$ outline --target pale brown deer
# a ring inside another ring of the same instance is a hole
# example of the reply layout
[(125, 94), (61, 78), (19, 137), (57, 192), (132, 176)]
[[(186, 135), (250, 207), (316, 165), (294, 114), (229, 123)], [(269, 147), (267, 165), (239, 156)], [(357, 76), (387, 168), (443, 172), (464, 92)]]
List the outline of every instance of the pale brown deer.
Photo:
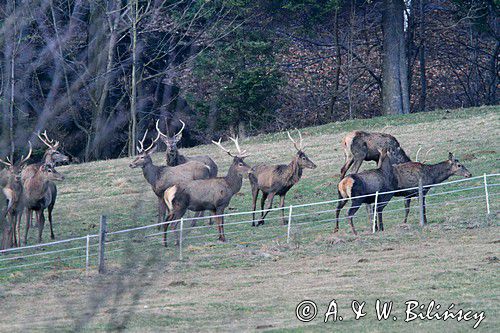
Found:
[[(273, 200), (276, 195), (280, 196), (280, 203), (279, 207), (283, 208), (285, 204), (285, 197), (287, 193), (300, 179), (304, 168), (315, 169), (316, 165), (309, 159), (304, 150), (302, 135), (299, 130), (299, 144), (292, 138), (289, 132), (287, 132), (289, 138), (297, 151), (292, 160), (288, 165), (284, 164), (276, 165), (258, 165), (253, 167), (249, 176), (252, 192), (252, 203), (253, 217), (252, 226), (258, 226), (264, 224), (264, 220), (269, 211), (272, 206)], [(256, 225), (255, 218), (255, 213), (257, 200), (259, 191), (262, 191), (261, 206), (262, 213), (259, 220)], [(284, 225), (285, 222), (283, 209), (281, 209), (281, 220)], [(264, 208), (264, 206), (267, 198), (267, 204)]]
[(31, 141), (29, 144), (29, 151), (26, 157), (22, 156), (18, 163), (13, 163), (8, 156), (5, 160), (0, 159), (0, 162), (6, 165), (8, 169), (4, 169), (5, 183), (2, 184), (2, 191), (7, 201), (7, 205), (2, 213), (2, 218), (9, 224), (10, 232), (3, 235), (4, 238), (2, 243), (8, 247), (17, 246), (21, 246), (20, 228), (20, 224), (22, 216), (22, 212), (24, 207), (23, 198), (23, 188), (21, 180), (21, 171), (24, 165), (30, 158), (32, 151)]
[(144, 148), (144, 142), (146, 139), (147, 129), (141, 141), (139, 140), (137, 148), (138, 154), (130, 164), (130, 168), (141, 168), (145, 179), (151, 186), (153, 191), (158, 199), (158, 224), (164, 221), (167, 207), (163, 198), (163, 194), (166, 189), (180, 182), (192, 180), (205, 179), (210, 178), (210, 170), (205, 164), (194, 161), (189, 162), (182, 165), (173, 167), (167, 166), (158, 166), (153, 163), (151, 155), (156, 151), (157, 145), (160, 134), (158, 133), (156, 137), (148, 147)]
[[(339, 228), (339, 215), (341, 210), (347, 203), (350, 198), (351, 206), (347, 214), (349, 223), (351, 227), (353, 234), (357, 235), (353, 223), (353, 217), (362, 204), (372, 204), (375, 200), (375, 195), (369, 195), (377, 192), (389, 192), (397, 189), (398, 184), (389, 155), (392, 155), (392, 151), (384, 148), (379, 153), (380, 158), (377, 169), (368, 170), (346, 176), (339, 183), (337, 187), (339, 200), (336, 209), (336, 224), (334, 232), (337, 232)], [(383, 193), (378, 195), (378, 202), (376, 210), (378, 221), (377, 226), (377, 230), (383, 231), (382, 211), (394, 195), (394, 193)]]
[(393, 164), (398, 164), (408, 162), (412, 161), (411, 160), (400, 146), (400, 145), (396, 138), (388, 134), (375, 132), (353, 131), (345, 136), (342, 141), (342, 145), (345, 156), (345, 162), (340, 171), (341, 175), (340, 179), (344, 178), (348, 170), (352, 167), (351, 172), (354, 174), (358, 172), (363, 161), (374, 161), (378, 162), (380, 157), (379, 151), (383, 149), (390, 149), (392, 153), (391, 160)]
[[(454, 175), (458, 175), (467, 178), (472, 176), (471, 172), (453, 156), (454, 155), (450, 152), (447, 160), (441, 162), (436, 164), (425, 164), (417, 162), (410, 162), (394, 165), (394, 170), (398, 184), (398, 189), (414, 188), (419, 186), (419, 180), (421, 177), (423, 186), (434, 185), (442, 182)], [(404, 223), (407, 223), (408, 215), (410, 210), (411, 198), (418, 196), (418, 189), (413, 190), (397, 192), (396, 191), (395, 196), (400, 197), (405, 197), (405, 214)], [(424, 223), (427, 223), (425, 200), (425, 196), (432, 187), (424, 187), (422, 200), (424, 215)]]
[[(27, 245), (27, 238), (30, 225), (31, 225), (32, 214), (33, 210), (36, 214), (38, 229), (38, 242), (42, 242), (42, 235), (45, 221), (44, 210), (49, 207), (54, 205), (55, 199), (53, 195), (53, 191), (50, 187), (50, 183), (54, 181), (64, 180), (64, 176), (57, 172), (53, 164), (48, 164), (42, 163), (34, 173), (23, 182), (23, 202), (26, 209), (26, 227), (24, 240), (24, 244)], [(55, 239), (53, 228), (51, 215), (49, 214), (50, 235), (51, 239)]]
[[(167, 221), (172, 221), (180, 219), (185, 214), (186, 210), (197, 211), (199, 212), (207, 210), (211, 212), (215, 216), (219, 235), (219, 241), (225, 242), (224, 227), (224, 211), (229, 204), (233, 196), (241, 190), (243, 177), (249, 173), (251, 169), (244, 161), (248, 154), (240, 149), (238, 139), (230, 138), (234, 143), (238, 152), (237, 154), (233, 154), (227, 149), (223, 147), (220, 140), (217, 142), (211, 141), (234, 159), (225, 177), (219, 177), (202, 180), (196, 180), (178, 184), (167, 189), (164, 194), (164, 200), (170, 211)], [(170, 223), (164, 225), (164, 232), (163, 241), (165, 246), (167, 246), (166, 237), (168, 229)]]
[(190, 161), (195, 161), (200, 162), (208, 166), (210, 171), (210, 178), (216, 177), (218, 172), (218, 167), (214, 161), (210, 157), (206, 155), (192, 156), (188, 157), (183, 155), (179, 153), (177, 145), (182, 138), (182, 133), (185, 127), (185, 123), (179, 119), (182, 125), (182, 127), (177, 133), (172, 136), (164, 134), (159, 127), (159, 120), (156, 121), (156, 128), (159, 134), (162, 141), (167, 147), (166, 156), (166, 161), (168, 166), (175, 166), (179, 165), (184, 164)]

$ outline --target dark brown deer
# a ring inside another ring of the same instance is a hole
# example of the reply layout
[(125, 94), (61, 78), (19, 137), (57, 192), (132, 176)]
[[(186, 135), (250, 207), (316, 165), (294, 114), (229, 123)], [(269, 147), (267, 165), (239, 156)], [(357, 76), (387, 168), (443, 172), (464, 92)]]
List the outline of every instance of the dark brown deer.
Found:
[[(69, 162), (69, 157), (59, 151), (60, 144), (59, 141), (50, 140), (45, 130), (42, 134), (38, 133), (37, 136), (41, 142), (45, 144), (47, 148), (44, 154), (41, 162), (28, 165), (22, 170), (21, 176), (23, 184), (28, 178), (33, 176), (39, 169), (42, 164), (50, 164), (55, 166), (59, 163)], [(51, 192), (52, 201), (48, 208), (48, 217), (51, 224), (52, 224), (52, 213), (57, 197), (57, 187), (54, 182), (50, 181), (48, 187)]]
[[(423, 186), (438, 184), (446, 180), (453, 175), (458, 175), (468, 178), (472, 176), (468, 169), (456, 159), (451, 152), (450, 152), (447, 160), (436, 164), (425, 164), (417, 162), (410, 162), (394, 165), (394, 170), (398, 183), (398, 189), (413, 188), (419, 186), (419, 180), (421, 177)], [(400, 197), (405, 197), (405, 214), (404, 223), (406, 223), (410, 209), (411, 197), (418, 197), (418, 189), (405, 191), (395, 193), (395, 196)], [(432, 187), (424, 187), (423, 191), (424, 223), (427, 223), (425, 204), (425, 196)]]
[[(208, 210), (214, 215), (218, 230), (220, 241), (225, 242), (224, 227), (224, 210), (229, 204), (233, 196), (240, 191), (243, 181), (243, 177), (251, 171), (250, 167), (244, 162), (244, 158), (248, 156), (246, 152), (241, 150), (237, 139), (230, 138), (235, 144), (238, 153), (235, 155), (221, 145), (221, 139), (217, 142), (213, 141), (219, 148), (226, 152), (229, 156), (233, 157), (233, 161), (225, 177), (219, 177), (202, 180), (197, 180), (179, 184), (171, 187), (165, 191), (164, 196), (165, 202), (170, 211), (167, 221), (173, 221), (181, 218), (187, 210), (202, 212)], [(169, 223), (164, 225), (164, 232), (163, 241), (165, 246), (167, 246), (166, 239)]]
[(363, 161), (374, 161), (378, 162), (380, 157), (379, 151), (385, 148), (392, 151), (391, 157), (392, 163), (395, 164), (410, 162), (411, 160), (400, 146), (400, 145), (396, 138), (388, 134), (375, 132), (353, 131), (345, 136), (342, 141), (345, 157), (345, 163), (341, 169), (341, 179), (344, 178), (348, 170), (352, 167), (351, 173), (356, 174), (358, 171)]
[(162, 141), (167, 147), (166, 156), (166, 161), (168, 166), (177, 166), (185, 163), (191, 161), (195, 161), (200, 162), (208, 166), (210, 171), (210, 178), (216, 177), (218, 172), (218, 168), (216, 164), (209, 156), (205, 155), (187, 157), (179, 153), (177, 145), (182, 138), (182, 133), (185, 127), (185, 123), (179, 119), (183, 127), (175, 134), (171, 137), (165, 134), (160, 130), (159, 125), (159, 119), (156, 123), (156, 128), (159, 134)]
[[(259, 165), (252, 168), (252, 172), (249, 175), (252, 191), (252, 201), (253, 219), (252, 226), (258, 226), (264, 224), (264, 219), (269, 211), (265, 211), (272, 207), (273, 200), (275, 195), (280, 195), (280, 208), (283, 208), (285, 204), (285, 197), (287, 193), (300, 179), (304, 168), (315, 169), (316, 165), (312, 162), (304, 152), (303, 139), (299, 130), (299, 143), (293, 140), (289, 132), (287, 132), (289, 138), (293, 143), (297, 151), (291, 162), (287, 165), (283, 164), (277, 165)], [(260, 219), (256, 225), (255, 220), (255, 210), (259, 191), (262, 191), (261, 206), (261, 214)], [(283, 209), (281, 209), (281, 221), (285, 224)], [(264, 207), (267, 198), (267, 204), (265, 208)]]
[[(9, 247), (14, 246), (21, 246), (20, 228), (20, 224), (22, 216), (22, 212), (24, 207), (23, 202), (23, 188), (21, 180), (21, 172), (24, 165), (30, 158), (32, 151), (32, 147), (29, 141), (29, 151), (26, 157), (22, 156), (18, 163), (13, 163), (8, 156), (5, 161), (0, 158), (0, 162), (7, 166), (4, 173), (6, 182), (2, 186), (2, 191), (7, 201), (7, 205), (2, 213), (2, 219), (7, 219), (10, 226), (10, 231), (7, 236), (4, 234), (3, 244)], [(6, 240), (5, 237), (11, 238)]]
[[(338, 185), (338, 189), (339, 201), (336, 210), (336, 226), (333, 232), (337, 232), (339, 228), (339, 215), (341, 210), (346, 204), (348, 200), (339, 200), (341, 199), (351, 199), (351, 206), (348, 212), (348, 220), (354, 234), (356, 233), (353, 223), (353, 217), (362, 204), (372, 204), (375, 200), (375, 196), (369, 194), (392, 191), (397, 189), (398, 183), (391, 163), (391, 159), (388, 155), (392, 155), (392, 151), (384, 148), (379, 153), (380, 158), (377, 169), (369, 170), (354, 174), (351, 174), (343, 178)], [(378, 194), (377, 214), (378, 222), (377, 229), (383, 231), (382, 211), (394, 195), (394, 193)], [(360, 195), (365, 197), (358, 198)]]
[(135, 168), (140, 167), (146, 180), (151, 186), (153, 191), (158, 199), (158, 223), (163, 222), (165, 217), (167, 207), (163, 198), (164, 191), (168, 188), (180, 182), (202, 179), (206, 179), (210, 177), (210, 172), (208, 167), (203, 163), (192, 161), (179, 166), (172, 167), (168, 166), (160, 166), (154, 165), (151, 156), (155, 152), (157, 147), (156, 143), (160, 136), (159, 132), (157, 136), (147, 148), (144, 148), (144, 142), (147, 135), (147, 131), (137, 147), (138, 154), (130, 164), (130, 168)]
[[(46, 163), (40, 165), (34, 174), (33, 174), (23, 182), (23, 202), (26, 209), (26, 227), (24, 240), (24, 244), (27, 245), (27, 237), (32, 217), (32, 211), (36, 212), (36, 216), (38, 228), (38, 242), (42, 242), (42, 235), (45, 221), (44, 210), (49, 207), (54, 205), (55, 198), (49, 184), (55, 181), (64, 180), (64, 176), (56, 171), (53, 164), (44, 164)], [(51, 216), (49, 214), (50, 234), (51, 239), (55, 238), (53, 231), (53, 228)]]

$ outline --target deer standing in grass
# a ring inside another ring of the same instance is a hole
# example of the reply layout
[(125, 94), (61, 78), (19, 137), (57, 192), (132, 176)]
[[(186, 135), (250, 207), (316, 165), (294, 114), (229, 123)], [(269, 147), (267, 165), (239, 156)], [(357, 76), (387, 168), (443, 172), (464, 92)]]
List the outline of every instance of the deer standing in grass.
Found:
[[(164, 194), (164, 200), (170, 211), (167, 221), (172, 221), (180, 219), (185, 213), (188, 210), (200, 212), (207, 210), (211, 211), (212, 215), (216, 215), (215, 220), (217, 225), (220, 241), (225, 242), (224, 227), (224, 211), (229, 204), (233, 196), (241, 190), (244, 175), (245, 177), (252, 169), (243, 161), (248, 155), (245, 151), (241, 151), (237, 138), (230, 138), (234, 143), (238, 152), (236, 155), (223, 147), (220, 140), (217, 142), (211, 141), (234, 159), (225, 177), (219, 177), (202, 180), (196, 180), (175, 185), (167, 189)], [(167, 246), (166, 239), (169, 224), (165, 224), (163, 240), (165, 246)]]
[(144, 149), (144, 144), (147, 134), (147, 129), (142, 139), (137, 147), (138, 154), (130, 164), (130, 168), (135, 168), (140, 167), (146, 180), (151, 186), (153, 191), (158, 199), (158, 223), (163, 223), (166, 213), (167, 207), (163, 198), (164, 191), (168, 188), (178, 183), (192, 180), (207, 179), (210, 175), (210, 170), (205, 164), (194, 161), (188, 162), (182, 165), (173, 167), (167, 166), (160, 166), (154, 165), (151, 156), (156, 150), (157, 146), (156, 144), (160, 136), (159, 132), (156, 137), (148, 147)]
[[(29, 141), (29, 151), (26, 157), (22, 156), (20, 160), (17, 164), (12, 162), (8, 156), (6, 161), (0, 159), (0, 162), (6, 165), (8, 169), (4, 169), (4, 177), (5, 182), (2, 182), (2, 191), (7, 201), (7, 206), (2, 213), (2, 219), (7, 219), (10, 226), (10, 232), (5, 234), (4, 235), (3, 244), (9, 247), (16, 246), (21, 246), (20, 228), (20, 224), (22, 216), (22, 212), (24, 207), (23, 198), (23, 188), (21, 180), (21, 172), (24, 165), (30, 158), (32, 151), (32, 147)], [(6, 239), (7, 237), (11, 239)]]
[[(38, 226), (38, 242), (42, 242), (42, 235), (45, 221), (44, 212), (45, 209), (54, 205), (55, 197), (50, 187), (51, 182), (60, 180), (64, 180), (64, 176), (56, 171), (53, 164), (44, 164), (46, 163), (40, 165), (34, 173), (23, 182), (23, 200), (26, 210), (26, 227), (24, 240), (24, 244), (26, 245), (29, 228), (31, 224), (32, 214), (33, 210), (35, 212)], [(51, 216), (49, 213), (49, 220), (51, 239), (55, 239)]]
[[(287, 132), (289, 138), (293, 143), (297, 151), (291, 162), (287, 165), (283, 164), (279, 165), (259, 165), (252, 168), (252, 172), (249, 175), (252, 191), (252, 201), (253, 219), (252, 226), (258, 226), (264, 224), (264, 220), (272, 205), (275, 194), (280, 196), (280, 208), (284, 207), (285, 203), (285, 197), (288, 191), (300, 180), (304, 168), (315, 169), (316, 165), (312, 162), (304, 152), (303, 139), (299, 130), (299, 144), (292, 138), (289, 132)], [(256, 225), (255, 218), (255, 213), (257, 200), (259, 191), (262, 191), (261, 206), (261, 215), (259, 220)], [(281, 209), (281, 222), (285, 224), (283, 209)], [(267, 198), (267, 204), (265, 208), (264, 207)]]
[[(452, 153), (450, 152), (447, 160), (436, 164), (425, 164), (417, 162), (410, 162), (394, 165), (394, 171), (397, 179), (398, 189), (414, 188), (419, 186), (419, 179), (422, 179), (423, 186), (438, 184), (446, 180), (453, 175), (458, 175), (468, 178), (472, 176), (468, 169), (456, 159), (454, 157)], [(405, 214), (404, 223), (406, 223), (410, 209), (411, 197), (418, 197), (418, 189), (413, 190), (397, 192), (396, 191), (395, 196), (400, 197), (405, 197)], [(422, 201), (424, 212), (424, 223), (427, 223), (425, 203), (425, 196), (432, 187), (424, 187)]]
[[(182, 138), (182, 133), (185, 127), (185, 123), (179, 119), (183, 127), (173, 136), (167, 135), (160, 131), (159, 124), (159, 119), (156, 123), (156, 128), (159, 134), (162, 141), (167, 147), (166, 156), (166, 161), (168, 166), (176, 166), (184, 164), (190, 161), (195, 161), (200, 162), (208, 166), (210, 171), (210, 178), (216, 177), (218, 172), (218, 168), (216, 164), (209, 156), (205, 155), (194, 156), (188, 157), (183, 155), (179, 153), (177, 145)], [(167, 129), (167, 133), (168, 135), (168, 127)]]
[[(378, 169), (369, 170), (358, 173), (348, 175), (341, 180), (338, 185), (338, 191), (339, 199), (336, 211), (336, 226), (333, 232), (337, 232), (339, 228), (339, 215), (341, 210), (347, 203), (347, 199), (351, 199), (351, 206), (348, 211), (348, 220), (352, 230), (353, 234), (357, 235), (353, 223), (353, 217), (362, 204), (372, 204), (375, 200), (375, 195), (369, 195), (377, 192), (388, 192), (397, 189), (398, 183), (391, 162), (391, 158), (387, 155), (392, 155), (392, 151), (384, 148), (379, 153)], [(378, 220), (377, 229), (383, 231), (382, 211), (394, 195), (394, 193), (378, 194), (378, 202), (376, 210)], [(358, 198), (360, 196), (364, 197)]]
[(393, 164), (405, 163), (411, 161), (402, 148), (396, 138), (391, 135), (383, 133), (358, 131), (353, 131), (345, 136), (342, 141), (345, 157), (345, 163), (341, 169), (341, 179), (343, 179), (351, 166), (352, 166), (352, 173), (356, 174), (359, 170), (363, 161), (374, 161), (378, 162), (380, 158), (380, 150), (384, 149), (390, 149), (392, 154), (391, 159)]
[[(50, 140), (45, 130), (42, 134), (38, 133), (37, 136), (41, 142), (45, 144), (47, 148), (44, 154), (41, 162), (28, 165), (22, 170), (21, 174), (21, 178), (23, 183), (28, 179), (32, 177), (39, 169), (42, 164), (50, 164), (55, 166), (59, 163), (69, 162), (69, 157), (59, 151), (60, 144), (59, 141)], [(48, 219), (52, 225), (52, 211), (53, 211), (57, 196), (57, 187), (55, 183), (49, 180), (48, 188), (51, 192), (52, 201), (51, 205), (47, 208), (48, 212)]]

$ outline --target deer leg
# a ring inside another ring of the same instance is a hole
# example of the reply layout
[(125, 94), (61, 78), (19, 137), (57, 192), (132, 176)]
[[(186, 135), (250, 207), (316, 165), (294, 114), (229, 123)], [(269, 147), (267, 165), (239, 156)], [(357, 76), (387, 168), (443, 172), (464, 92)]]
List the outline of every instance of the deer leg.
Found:
[[(48, 207), (48, 216), (50, 231), (50, 237), (52, 240), (55, 239), (54, 233), (53, 232), (52, 215), (52, 211), (54, 206), (52, 205)], [(43, 213), (42, 214), (43, 216)]]
[(224, 225), (224, 219), (222, 215), (224, 214), (224, 210), (222, 209), (220, 209), (216, 211), (216, 215), (220, 215), (217, 218), (217, 223), (219, 235), (219, 241), (224, 242), (225, 242), (224, 228), (223, 223)]
[(346, 158), (346, 162), (345, 163), (341, 169), (341, 175), (340, 179), (343, 179), (348, 170), (352, 165), (354, 161), (352, 156), (351, 158)]
[(339, 200), (336, 209), (336, 225), (334, 229), (334, 233), (338, 232), (339, 228), (339, 215), (342, 208), (347, 204), (348, 200), (341, 200), (342, 198), (339, 192)]
[(21, 247), (21, 238), (20, 227), (22, 220), (22, 209), (18, 211), (16, 218), (17, 222), (16, 220), (17, 242), (18, 243), (17, 246), (20, 247)]
[(199, 211), (201, 212), (195, 212), (193, 216), (194, 218), (195, 219), (191, 220), (191, 228), (195, 227), (197, 222), (197, 219), (195, 218), (199, 218), (204, 216), (204, 211)]
[(42, 235), (44, 227), (45, 220), (43, 212), (43, 210), (41, 210), (37, 212), (38, 228), (38, 242), (41, 243), (42, 241)]
[(280, 208), (282, 208), (281, 211), (281, 220), (283, 225), (286, 225), (287, 223), (287, 221), (285, 221), (284, 216), (284, 208), (283, 210), (285, 203), (285, 195), (281, 195), (283, 196), (280, 196)]
[(252, 217), (252, 226), (254, 226), (256, 225), (255, 220), (255, 213), (257, 200), (259, 192), (259, 189), (256, 187), (252, 187), (252, 212), (253, 210)]
[(357, 158), (354, 160), (352, 168), (352, 172), (353, 174), (358, 173), (359, 170), (363, 161), (364, 161), (364, 157), (362, 158)]
[[(267, 203), (265, 209), (266, 210), (270, 209), (272, 207), (273, 201), (275, 195), (276, 194), (271, 192), (271, 193), (268, 194), (268, 198)], [(258, 224), (258, 225), (262, 225), (264, 224), (264, 220), (267, 215), (269, 212), (270, 211), (266, 211), (262, 213), (261, 219)]]
[(365, 205), (367, 214), (368, 224), (369, 225), (371, 226), (373, 220), (373, 216), (374, 212), (371, 204), (367, 204)]
[(348, 211), (348, 220), (351, 227), (352, 231), (354, 235), (357, 235), (357, 233), (355, 230), (353, 223), (353, 217), (359, 208), (362, 203), (363, 202), (357, 201), (352, 201), (351, 199), (351, 206)]
[(24, 244), (26, 247), (27, 243), (27, 239), (29, 228), (31, 224), (32, 214), (31, 210), (27, 208), (26, 211), (26, 226), (24, 240)]
[(167, 208), (165, 203), (162, 197), (158, 197), (158, 221), (157, 219), (158, 226), (158, 230), (160, 230), (162, 225), (160, 224), (165, 221), (166, 220), (164, 220)]
[(411, 199), (411, 197), (405, 197), (405, 202), (404, 200), (405, 208), (405, 215), (403, 223), (407, 223), (408, 216), (410, 211)]

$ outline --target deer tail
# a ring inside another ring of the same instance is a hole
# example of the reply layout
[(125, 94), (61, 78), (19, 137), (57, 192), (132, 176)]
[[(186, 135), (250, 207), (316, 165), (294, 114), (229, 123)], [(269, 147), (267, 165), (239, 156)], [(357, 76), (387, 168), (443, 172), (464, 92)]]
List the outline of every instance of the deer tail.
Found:
[(340, 181), (338, 185), (338, 190), (342, 197), (343, 198), (350, 198), (352, 194), (352, 189), (354, 184), (354, 180), (351, 176), (347, 176)]
[(166, 190), (164, 193), (164, 200), (170, 212), (171, 211), (173, 210), (173, 201), (175, 197), (175, 195), (177, 191), (177, 186), (175, 185)]

